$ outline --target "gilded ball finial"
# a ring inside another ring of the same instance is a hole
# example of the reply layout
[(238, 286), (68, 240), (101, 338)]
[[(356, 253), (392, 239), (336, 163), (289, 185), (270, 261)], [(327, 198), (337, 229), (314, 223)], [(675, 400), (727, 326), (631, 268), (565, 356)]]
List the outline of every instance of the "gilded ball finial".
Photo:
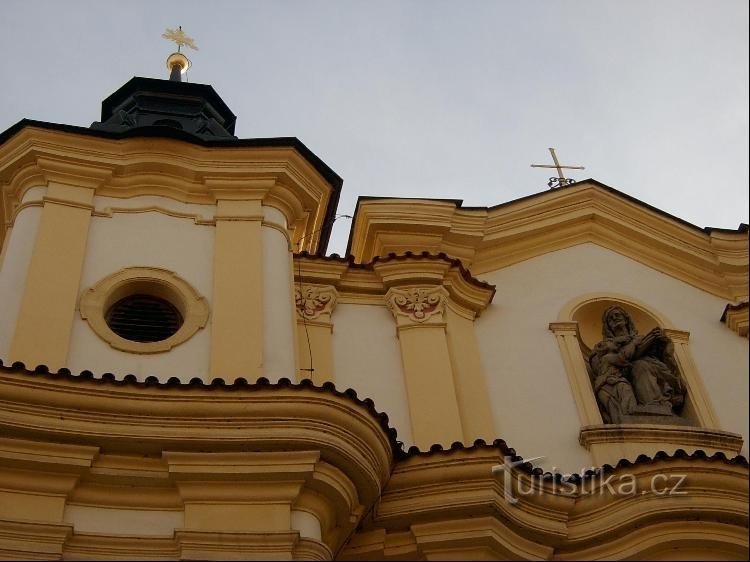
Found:
[(193, 38), (186, 35), (180, 25), (177, 29), (167, 29), (162, 35), (162, 37), (177, 44), (178, 49), (168, 57), (166, 62), (167, 68), (170, 72), (170, 80), (177, 81), (181, 81), (181, 75), (187, 71), (191, 65), (190, 61), (181, 51), (181, 46), (186, 46), (194, 50), (198, 50)]

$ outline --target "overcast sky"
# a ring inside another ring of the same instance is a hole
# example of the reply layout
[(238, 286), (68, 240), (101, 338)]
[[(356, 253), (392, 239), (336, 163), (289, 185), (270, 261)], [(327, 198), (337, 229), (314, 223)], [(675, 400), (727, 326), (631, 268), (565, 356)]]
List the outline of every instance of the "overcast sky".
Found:
[[(173, 49), (160, 33), (179, 24), (198, 43), (188, 80), (212, 85), (238, 117), (236, 133), (240, 138), (296, 136), (345, 179), (338, 213), (352, 214), (358, 195), (456, 198), (471, 206), (489, 206), (547, 189), (548, 171), (529, 167), (530, 163), (551, 163), (547, 147), (555, 147), (562, 163), (587, 167), (571, 175), (577, 180), (591, 177), (697, 225), (732, 228), (748, 220), (748, 0), (434, 1), (144, 1), (4, 1), (0, 2), (0, 131), (24, 118), (86, 126), (99, 119), (100, 101), (133, 76), (168, 78), (164, 60)], [(341, 218), (335, 227), (329, 251), (343, 253), (351, 221)]]

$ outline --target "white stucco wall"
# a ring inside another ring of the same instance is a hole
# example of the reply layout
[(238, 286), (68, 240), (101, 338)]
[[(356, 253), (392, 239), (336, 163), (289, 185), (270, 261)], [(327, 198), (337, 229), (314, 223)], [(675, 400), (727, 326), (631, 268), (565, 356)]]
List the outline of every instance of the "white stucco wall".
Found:
[[(0, 357), (5, 362), (13, 362), (14, 358), (8, 356), (21, 303), (28, 267), (31, 260), (37, 230), (42, 212), (42, 206), (34, 206), (22, 209), (18, 214), (11, 229), (7, 232), (0, 266)], [(22, 203), (41, 202), (46, 192), (46, 187), (34, 187), (25, 192)]]
[[(125, 267), (143, 266), (164, 268), (172, 271), (192, 285), (211, 305), (213, 261), (214, 227), (209, 225), (198, 225), (190, 218), (180, 218), (153, 211), (134, 213), (114, 213), (112, 217), (92, 217), (89, 232), (80, 288), (81, 293), (103, 278)], [(187, 341), (167, 352), (147, 355), (133, 354), (115, 350), (95, 334), (86, 321), (76, 314), (74, 321), (68, 357), (68, 366), (74, 373), (86, 369), (98, 374), (110, 372), (121, 375), (132, 373), (141, 379), (153, 374), (164, 380), (173, 376), (187, 382), (194, 377), (207, 377), (209, 363), (210, 323)], [(144, 207), (155, 205), (175, 211), (196, 213), (209, 218), (214, 212), (214, 206), (188, 205), (157, 197), (137, 197), (127, 200), (96, 198), (95, 205), (97, 210), (109, 207)]]
[(722, 429), (742, 434), (745, 440), (744, 454), (747, 454), (748, 422), (748, 343), (719, 321), (726, 301), (595, 244), (588, 243), (545, 255), (481, 276), (483, 280), (497, 285), (497, 294), (489, 308), (475, 323), (497, 430), (502, 437), (524, 457), (545, 456), (535, 464), (565, 472), (576, 471), (591, 464), (588, 453), (578, 444), (579, 422), (576, 409), (555, 337), (548, 329), (549, 322), (555, 321), (564, 305), (575, 297), (594, 292), (609, 292), (632, 296), (670, 320), (676, 328), (690, 332), (690, 351), (720, 423)]
[(414, 444), (405, 385), (395, 322), (390, 312), (383, 306), (338, 303), (332, 315), (333, 325), (333, 344), (335, 385), (340, 390), (354, 388), (361, 399), (370, 398), (374, 401), (376, 410), (387, 413), (391, 427), (397, 429), (398, 439), (408, 447)]
[[(172, 216), (163, 212), (146, 211), (142, 212), (114, 212), (111, 217), (92, 217), (80, 289), (84, 291), (103, 278), (125, 267), (146, 266), (168, 269), (187, 281), (208, 301), (210, 314), (213, 286), (213, 259), (215, 230), (213, 226), (197, 224), (189, 217)], [(69, 368), (75, 373), (86, 368), (97, 374), (112, 372), (121, 375), (132, 373), (141, 379), (153, 374), (163, 380), (173, 376), (185, 381), (195, 377), (208, 378), (210, 351), (210, 323), (181, 345), (163, 353), (142, 355), (115, 350), (95, 334), (86, 321), (76, 314), (68, 359)], [(281, 231), (269, 226), (262, 226), (264, 347), (263, 376), (275, 381), (282, 377), (295, 378), (293, 297), (291, 282), (291, 262), (287, 239)], [(127, 199), (97, 198), (94, 205), (99, 212), (109, 208), (146, 209), (153, 207), (209, 219), (215, 214), (215, 206), (186, 204), (159, 197), (150, 196)], [(264, 206), (264, 221), (286, 228), (285, 216), (276, 209)]]
[[(263, 376), (274, 382), (283, 377), (296, 380), (294, 341), (296, 328), (293, 305), (294, 299), (292, 286), (291, 255), (287, 238), (277, 229), (263, 225), (262, 230), (263, 256), (263, 306), (264, 328), (263, 357)], [(286, 228), (285, 216), (275, 208), (264, 207), (264, 221)]]
[(152, 510), (96, 507), (79, 505), (66, 505), (64, 513), (63, 521), (74, 526), (75, 533), (101, 533), (109, 535), (135, 535), (151, 537), (167, 537), (172, 538), (175, 529), (180, 529), (184, 527), (184, 515), (183, 511)]

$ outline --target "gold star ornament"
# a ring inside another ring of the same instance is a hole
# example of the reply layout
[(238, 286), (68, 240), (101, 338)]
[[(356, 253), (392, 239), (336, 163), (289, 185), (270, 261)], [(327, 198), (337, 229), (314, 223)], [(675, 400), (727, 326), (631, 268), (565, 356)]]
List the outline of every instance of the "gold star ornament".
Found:
[(186, 46), (194, 50), (198, 50), (198, 47), (194, 44), (194, 39), (186, 35), (180, 25), (177, 30), (171, 29), (167, 29), (162, 35), (163, 38), (175, 42), (178, 47), (178, 53), (182, 46)]

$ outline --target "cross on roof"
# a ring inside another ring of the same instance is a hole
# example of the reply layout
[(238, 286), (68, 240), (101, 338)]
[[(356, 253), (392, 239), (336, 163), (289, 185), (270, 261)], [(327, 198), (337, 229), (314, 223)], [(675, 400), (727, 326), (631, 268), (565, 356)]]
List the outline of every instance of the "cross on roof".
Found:
[(556, 168), (559, 176), (550, 178), (547, 186), (551, 188), (559, 187), (573, 183), (575, 180), (564, 177), (563, 169), (579, 169), (581, 170), (586, 169), (582, 166), (573, 166), (561, 165), (555, 153), (555, 148), (548, 148), (551, 154), (555, 165), (549, 165), (531, 164), (530, 167), (551, 168)]

